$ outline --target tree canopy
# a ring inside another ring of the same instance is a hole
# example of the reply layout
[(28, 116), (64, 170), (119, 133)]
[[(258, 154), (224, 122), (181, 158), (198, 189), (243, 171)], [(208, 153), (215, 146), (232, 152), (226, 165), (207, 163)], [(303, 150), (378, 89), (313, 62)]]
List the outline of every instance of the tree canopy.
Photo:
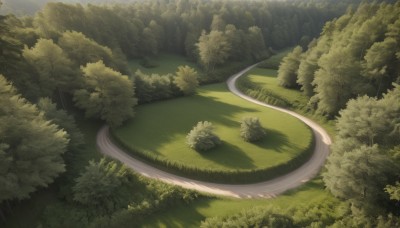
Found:
[(134, 97), (133, 82), (126, 76), (110, 68), (106, 67), (102, 61), (95, 63), (90, 63), (83, 67), (81, 69), (84, 76), (85, 83), (84, 88), (76, 91), (74, 95), (74, 99), (78, 107), (85, 109), (86, 117), (97, 117), (106, 121), (109, 125), (113, 127), (121, 125), (122, 122), (133, 116), (133, 107), (136, 105), (137, 101)]
[(0, 147), (0, 201), (15, 199), (23, 199), (28, 198), (30, 193), (41, 187), (45, 187), (52, 183), (59, 174), (65, 171), (65, 167), (64, 162), (61, 156), (66, 150), (68, 140), (66, 132), (58, 128), (58, 126), (45, 119), (43, 113), (39, 111), (37, 107), (27, 101), (18, 94), (13, 86), (2, 76), (0, 76), (0, 123), (0, 134), (1, 138)]

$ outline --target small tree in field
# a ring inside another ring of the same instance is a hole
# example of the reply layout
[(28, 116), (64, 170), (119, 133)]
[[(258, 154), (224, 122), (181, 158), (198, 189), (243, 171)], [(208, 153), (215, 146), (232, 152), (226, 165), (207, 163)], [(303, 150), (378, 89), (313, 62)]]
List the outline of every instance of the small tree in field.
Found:
[(190, 147), (198, 151), (205, 151), (210, 149), (213, 148), (219, 144), (220, 144), (220, 140), (218, 136), (213, 133), (213, 127), (211, 122), (205, 121), (201, 121), (197, 123), (197, 124), (189, 133), (187, 136), (187, 142)]
[(259, 118), (255, 117), (246, 117), (242, 119), (240, 133), (241, 137), (246, 141), (250, 142), (257, 141), (264, 137), (265, 136), (265, 132), (261, 125), (259, 121)]
[(198, 77), (198, 73), (192, 68), (188, 66), (179, 66), (177, 72), (176, 71), (176, 76), (174, 80), (174, 84), (186, 95), (189, 95), (194, 94), (199, 83), (197, 77)]

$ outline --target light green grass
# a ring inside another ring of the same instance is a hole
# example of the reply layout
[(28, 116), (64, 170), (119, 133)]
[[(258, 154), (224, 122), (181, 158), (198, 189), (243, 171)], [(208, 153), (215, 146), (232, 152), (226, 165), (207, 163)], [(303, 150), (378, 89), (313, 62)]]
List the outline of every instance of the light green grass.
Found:
[(142, 71), (143, 73), (150, 74), (159, 74), (161, 75), (170, 73), (174, 74), (177, 70), (178, 66), (185, 65), (187, 65), (198, 70), (198, 68), (196, 64), (192, 62), (187, 61), (187, 60), (184, 56), (172, 54), (163, 53), (158, 56), (159, 57), (150, 58), (151, 62), (156, 64), (157, 66), (153, 68), (146, 68), (141, 65), (140, 64), (141, 59), (137, 59), (131, 60), (128, 62), (130, 68), (132, 72), (136, 72), (138, 70)]
[[(136, 117), (114, 131), (116, 137), (131, 149), (147, 153), (152, 153), (160, 157), (183, 165), (212, 170), (250, 170), (271, 167), (288, 161), (308, 149), (312, 136), (311, 131), (301, 122), (295, 118), (283, 113), (248, 102), (234, 95), (228, 91), (225, 84), (214, 84), (199, 88), (198, 95), (140, 106), (136, 110)], [(190, 149), (186, 143), (186, 135), (198, 121), (211, 121), (215, 127), (215, 132), (223, 142), (220, 146), (204, 153), (200, 153)], [(253, 144), (242, 140), (239, 133), (241, 119), (246, 116), (254, 116), (259, 118), (267, 133), (265, 139)]]
[(288, 192), (274, 199), (227, 199), (223, 198), (211, 199), (201, 199), (189, 205), (183, 205), (172, 208), (167, 211), (163, 211), (149, 217), (141, 227), (199, 227), (201, 221), (207, 218), (217, 216), (221, 217), (231, 215), (247, 209), (260, 206), (271, 206), (283, 211), (287, 211), (291, 208), (296, 207), (304, 207), (326, 201), (333, 201), (338, 203), (339, 201), (326, 191), (323, 190), (323, 185), (322, 180), (318, 178), (304, 185), (297, 189)]
[[(309, 98), (302, 93), (301, 91), (293, 89), (289, 89), (279, 86), (277, 78), (277, 70), (260, 68), (254, 68), (243, 77), (247, 77), (253, 84), (265, 89), (291, 103), (293, 107), (306, 107), (308, 102)], [(328, 133), (331, 136), (332, 140), (336, 132), (333, 120), (328, 121), (320, 116), (314, 114), (304, 109), (298, 109), (294, 108), (294, 112), (295, 111), (312, 119), (322, 126)]]

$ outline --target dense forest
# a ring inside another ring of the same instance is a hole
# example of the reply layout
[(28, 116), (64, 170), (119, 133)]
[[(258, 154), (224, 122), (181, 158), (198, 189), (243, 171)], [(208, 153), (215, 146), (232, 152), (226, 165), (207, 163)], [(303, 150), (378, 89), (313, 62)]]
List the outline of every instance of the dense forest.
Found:
[[(29, 199), (35, 192), (50, 188), (57, 194), (58, 202), (44, 209), (39, 223), (43, 227), (125, 227), (140, 221), (143, 217), (177, 204), (189, 203), (202, 196), (197, 193), (139, 177), (124, 166), (112, 160), (102, 159), (77, 168), (77, 159), (86, 147), (83, 134), (75, 120), (84, 118), (105, 122), (113, 128), (134, 117), (134, 107), (139, 104), (193, 94), (196, 85), (224, 81), (230, 74), (248, 65), (268, 58), (281, 49), (296, 46), (283, 60), (278, 71), (278, 78), (282, 86), (303, 91), (309, 99), (308, 110), (329, 119), (336, 119), (337, 135), (323, 175), (325, 186), (333, 195), (344, 201), (339, 205), (332, 202), (283, 213), (270, 208), (258, 208), (225, 218), (211, 218), (202, 223), (203, 227), (250, 226), (268, 225), (277, 227), (308, 226), (361, 227), (368, 226), (399, 227), (400, 150), (400, 3), (365, 3), (352, 8), (342, 1), (337, 4), (332, 1), (248, 1), (154, 0), (148, 1), (132, 1), (128, 4), (86, 5), (76, 4), (36, 2), (25, 12), (33, 15), (18, 16), (11, 14), (0, 17), (0, 220), (5, 222), (15, 206)], [(128, 65), (128, 60), (139, 59), (144, 67), (153, 67), (152, 59), (164, 52), (182, 55), (199, 66), (200, 73), (189, 67), (180, 67), (177, 72), (164, 75), (148, 75), (139, 71), (133, 72)], [(82, 3), (113, 3), (118, 1), (78, 1)], [(20, 2), (12, 0), (13, 8)], [(5, 1), (7, 7), (11, 7), (11, 1)], [(335, 211), (331, 207), (339, 207), (341, 211)], [(356, 5), (361, 1), (351, 1)]]

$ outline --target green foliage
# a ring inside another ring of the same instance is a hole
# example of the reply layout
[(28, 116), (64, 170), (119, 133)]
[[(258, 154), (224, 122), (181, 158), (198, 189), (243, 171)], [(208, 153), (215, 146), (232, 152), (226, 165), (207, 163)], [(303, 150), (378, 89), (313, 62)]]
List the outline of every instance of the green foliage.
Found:
[(137, 102), (136, 98), (134, 98), (133, 84), (131, 80), (126, 76), (105, 66), (103, 62), (100, 61), (96, 63), (90, 63), (81, 68), (84, 76), (85, 84), (83, 89), (77, 90), (74, 94), (74, 100), (77, 107), (84, 109), (87, 117), (97, 117), (107, 122), (112, 127), (118, 126), (122, 124), (122, 122), (133, 116), (133, 106), (135, 106)]
[(278, 78), (277, 76), (280, 85), (284, 87), (291, 88), (295, 88), (298, 86), (296, 82), (297, 78), (297, 69), (299, 68), (300, 60), (302, 52), (302, 47), (298, 46), (293, 49), (293, 51), (283, 58), (278, 70)]
[(396, 170), (394, 165), (388, 156), (381, 153), (376, 145), (371, 147), (363, 146), (350, 151), (345, 151), (342, 156), (340, 153), (333, 153), (329, 158), (326, 166), (327, 172), (323, 174), (325, 184), (332, 194), (343, 199), (350, 199), (366, 205), (380, 202), (384, 199), (382, 190), (387, 182), (389, 181), (392, 174)]
[(390, 199), (393, 200), (400, 201), (400, 182), (396, 182), (396, 184), (394, 185), (388, 185), (385, 187), (385, 191), (390, 195)]
[(39, 78), (39, 84), (42, 96), (47, 96), (51, 97), (57, 88), (66, 91), (76, 88), (78, 83), (77, 73), (74, 69), (71, 61), (60, 47), (51, 40), (43, 39), (39, 39), (35, 46), (30, 49), (26, 47), (23, 51), (23, 55), (27, 62), (38, 72)]
[(186, 66), (179, 66), (174, 79), (174, 83), (185, 95), (189, 95), (194, 94), (198, 85), (199, 84), (197, 79), (198, 75), (198, 73), (192, 68), (186, 65)]
[(143, 104), (144, 103), (148, 103), (154, 101), (168, 99), (174, 96), (177, 96), (177, 90), (179, 90), (175, 85), (173, 81), (173, 75), (169, 74), (163, 75), (153, 74), (149, 75), (145, 74), (139, 70), (135, 72), (134, 80), (135, 79), (136, 92), (139, 103)]
[(301, 59), (297, 70), (298, 74), (297, 81), (306, 95), (313, 96), (310, 101), (319, 112), (333, 118), (345, 106), (347, 101), (360, 95), (365, 95), (381, 97), (388, 89), (392, 88), (391, 84), (397, 80), (399, 73), (398, 64), (399, 60), (396, 54), (399, 50), (398, 39), (400, 30), (394, 29), (400, 22), (399, 18), (400, 4), (368, 4), (364, 3), (359, 6), (356, 11), (349, 11), (344, 15), (336, 20), (326, 23), (321, 36), (310, 48)]
[(3, 113), (0, 117), (0, 135), (1, 139), (0, 148), (0, 202), (7, 200), (29, 198), (29, 194), (33, 192), (38, 188), (48, 186), (61, 173), (65, 171), (65, 166), (61, 156), (65, 152), (68, 141), (67, 136), (65, 131), (59, 130), (58, 126), (45, 119), (43, 113), (38, 110), (36, 106), (28, 102), (18, 94), (13, 86), (7, 82), (3, 76), (0, 76), (0, 113)]
[(65, 110), (61, 110), (57, 109), (56, 104), (52, 102), (49, 98), (41, 98), (38, 102), (37, 107), (42, 111), (43, 111), (46, 118), (59, 126), (59, 128), (67, 132), (69, 140), (68, 147), (68, 151), (76, 151), (83, 147), (84, 141), (84, 137), (77, 125), (73, 116), (68, 114)]
[(90, 213), (98, 215), (108, 214), (116, 210), (116, 209), (126, 207), (128, 203), (127, 201), (134, 192), (134, 188), (130, 186), (132, 179), (128, 170), (125, 166), (113, 161), (103, 158), (98, 162), (90, 161), (84, 172), (76, 179), (76, 183), (73, 188), (74, 196), (74, 201), (78, 202), (86, 207), (90, 208)]
[(197, 45), (199, 53), (200, 61), (207, 71), (213, 71), (215, 65), (219, 65), (225, 63), (229, 56), (229, 53), (232, 47), (231, 47), (223, 33), (220, 31), (213, 30), (208, 35), (204, 30), (198, 41)]
[(197, 124), (189, 133), (186, 138), (187, 138), (187, 143), (191, 148), (196, 150), (199, 151), (206, 151), (211, 149), (215, 147), (221, 143), (221, 142), (218, 136), (213, 133), (214, 128), (213, 127), (211, 122), (205, 121), (201, 121), (197, 123)]
[(289, 228), (294, 226), (293, 221), (291, 218), (285, 215), (276, 213), (273, 209), (269, 208), (254, 208), (249, 210), (243, 211), (242, 212), (222, 219), (217, 217), (207, 219), (201, 223), (201, 228), (211, 228), (216, 227), (220, 228), (231, 227), (277, 227)]
[(241, 137), (246, 141), (252, 142), (257, 141), (261, 139), (265, 136), (265, 132), (263, 128), (260, 123), (259, 118), (255, 117), (244, 117), (242, 120), (241, 124), (240, 133)]

